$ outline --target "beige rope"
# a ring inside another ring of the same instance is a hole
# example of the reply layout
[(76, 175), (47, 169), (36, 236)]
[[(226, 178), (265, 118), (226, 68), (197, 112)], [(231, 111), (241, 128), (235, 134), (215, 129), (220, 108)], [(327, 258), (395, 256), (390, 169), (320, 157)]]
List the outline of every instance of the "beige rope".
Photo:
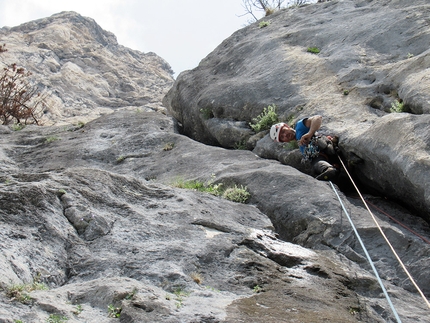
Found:
[(403, 269), (417, 290), (429, 308), (430, 308), (430, 304), (424, 294), (416, 283), (411, 275), (400, 258), (395, 250), (391, 244), (380, 226), (377, 221), (376, 218), (371, 211), (362, 195), (356, 185), (340, 157), (339, 159), (341, 163), (352, 183), (359, 195), (366, 208), (372, 217), (373, 220), (384, 238), (395, 256)]

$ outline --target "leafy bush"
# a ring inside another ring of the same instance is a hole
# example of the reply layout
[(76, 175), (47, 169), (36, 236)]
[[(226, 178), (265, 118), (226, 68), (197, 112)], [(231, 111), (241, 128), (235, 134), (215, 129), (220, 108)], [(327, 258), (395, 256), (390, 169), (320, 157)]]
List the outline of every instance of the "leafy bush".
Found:
[(279, 121), (279, 118), (277, 114), (276, 109), (277, 109), (275, 105), (270, 105), (266, 108), (264, 108), (263, 112), (258, 116), (255, 118), (253, 118), (251, 123), (250, 124), (251, 128), (256, 132), (258, 132), (270, 129), (271, 126)]
[(179, 287), (174, 290), (175, 297), (176, 295), (176, 306), (178, 309), (182, 307), (183, 305), (184, 298), (189, 296), (190, 294), (190, 292), (187, 292), (183, 290)]
[(174, 147), (174, 143), (170, 142), (168, 143), (166, 143), (163, 148), (164, 151), (169, 151), (173, 149)]
[(123, 162), (126, 158), (126, 156), (121, 155), (117, 157), (116, 162), (118, 164)]
[(213, 184), (210, 182), (206, 184), (197, 180), (187, 181), (178, 180), (178, 181), (174, 183), (174, 186), (179, 188), (190, 189), (208, 193), (215, 195), (221, 195), (222, 189), (221, 190), (222, 184)]
[(269, 26), (270, 24), (270, 22), (266, 21), (261, 21), (259, 24), (259, 28), (263, 28)]
[(234, 149), (241, 150), (247, 150), (247, 144), (246, 140), (243, 140), (236, 142), (234, 146)]
[(402, 100), (395, 100), (391, 105), (390, 111), (394, 113), (399, 113), (404, 112), (404, 104)]
[(320, 49), (317, 47), (308, 47), (307, 50), (307, 52), (314, 53), (312, 54), (316, 54), (320, 53)]
[(250, 194), (245, 186), (239, 186), (235, 185), (226, 189), (222, 183), (217, 184), (213, 184), (212, 180), (207, 183), (202, 182), (193, 180), (189, 181), (178, 180), (172, 185), (175, 187), (196, 190), (202, 192), (208, 193), (216, 196), (220, 196), (231, 201), (239, 203), (246, 203), (250, 196)]
[[(2, 124), (6, 125), (12, 122), (16, 124), (39, 124), (39, 118), (42, 113), (45, 100), (45, 96), (39, 93), (37, 86), (31, 84), (29, 80), (32, 73), (14, 64), (12, 64), (4, 68), (2, 73), (0, 75), (0, 119)], [(7, 50), (4, 45), (0, 47), (0, 53), (6, 52)]]
[(20, 123), (14, 123), (12, 126), (12, 130), (15, 131), (19, 131), (25, 128), (25, 125), (24, 125)]
[(68, 318), (59, 314), (51, 314), (46, 321), (48, 323), (62, 323), (68, 320)]
[(109, 305), (108, 306), (108, 317), (113, 318), (119, 318), (121, 316), (122, 308), (120, 307), (115, 307), (115, 306), (111, 304)]
[(48, 289), (47, 286), (37, 281), (35, 281), (31, 284), (21, 284), (13, 285), (7, 288), (6, 292), (6, 296), (13, 300), (15, 300), (19, 302), (24, 304), (28, 304), (32, 303), (32, 299), (29, 293), (35, 290), (44, 290)]
[(253, 292), (255, 293), (259, 293), (263, 290), (262, 289), (259, 285), (255, 285), (253, 289)]
[(50, 136), (46, 138), (45, 143), (46, 144), (48, 144), (54, 142), (58, 140), (60, 140), (60, 138), (56, 136)]
[(234, 202), (241, 203), (246, 203), (249, 198), (250, 198), (250, 194), (247, 189), (246, 187), (242, 186), (238, 187), (236, 184), (234, 187), (228, 188), (225, 190), (222, 196), (226, 199), (227, 199)]
[(205, 120), (206, 120), (210, 119), (214, 117), (214, 115), (211, 109), (209, 108), (202, 108), (201, 107), (200, 112)]

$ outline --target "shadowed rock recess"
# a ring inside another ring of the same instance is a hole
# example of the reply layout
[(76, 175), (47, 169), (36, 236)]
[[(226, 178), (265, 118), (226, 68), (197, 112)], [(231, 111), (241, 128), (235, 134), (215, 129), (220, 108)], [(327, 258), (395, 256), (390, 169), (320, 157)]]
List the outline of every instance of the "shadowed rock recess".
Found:
[[(254, 136), (248, 123), (269, 104), (277, 104), (281, 116), (293, 120), (319, 112), (324, 118), (324, 130), (340, 134), (340, 150), (347, 158), (351, 152), (365, 160), (353, 170), (381, 228), (427, 298), (430, 294), (430, 241), (428, 185), (429, 147), (427, 76), (429, 28), (429, 6), (423, 1), (332, 1), (284, 10), (265, 18), (270, 25), (260, 29), (257, 23), (239, 30), (212, 52), (194, 70), (181, 73), (175, 82), (168, 64), (154, 54), (145, 54), (117, 45), (114, 35), (101, 29), (93, 20), (69, 11), (0, 31), (0, 39), (10, 50), (0, 57), (2, 63), (16, 62), (33, 71), (40, 85), (51, 90), (52, 104), (45, 114), (45, 126), (28, 126), (16, 132), (12, 126), (0, 126), (0, 323), (45, 322), (50, 318), (67, 318), (67, 322), (306, 322), (396, 322), (395, 317), (331, 185), (308, 176), (298, 160), (297, 152), (272, 143), (265, 133)], [(390, 250), (365, 207), (355, 196), (337, 191), (362, 238), (402, 322), (427, 323), (430, 311)], [(175, 183), (194, 181), (224, 187), (245, 186), (251, 195), (244, 205), (207, 193), (178, 188)], [(393, 95), (405, 101), (409, 113), (388, 113)], [(236, 141), (247, 140), (250, 150), (229, 150)], [(307, 47), (320, 47), (319, 55), (305, 52)], [(343, 175), (337, 187), (345, 187)]]

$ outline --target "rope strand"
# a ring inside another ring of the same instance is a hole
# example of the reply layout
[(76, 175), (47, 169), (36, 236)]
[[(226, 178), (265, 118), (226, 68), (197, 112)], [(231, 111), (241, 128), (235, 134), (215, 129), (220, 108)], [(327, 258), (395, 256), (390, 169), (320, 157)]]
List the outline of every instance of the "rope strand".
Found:
[(386, 212), (381, 209), (367, 200), (365, 201), (379, 212), (385, 215), (391, 219), (393, 221), (397, 223), (401, 226), (415, 235), (421, 239), (428, 244), (430, 244), (430, 241), (410, 228), (399, 221)]
[(374, 216), (362, 195), (356, 185), (340, 157), (339, 159), (340, 161), (347, 174), (353, 185), (360, 197), (366, 208), (370, 214), (377, 227), (386, 241), (396, 258), (406, 274), (423, 299), (427, 306), (430, 308), (430, 304), (424, 294), (416, 283), (415, 281), (404, 264), (391, 244)]
[(337, 196), (340, 203), (350, 223), (365, 254), (374, 272), (380, 286), (389, 304), (398, 323), (401, 323), (401, 320), (396, 310), (395, 309), (393, 304), (386, 290), (374, 264), (361, 238), (353, 222), (344, 206), (344, 205), (334, 186), (331, 181), (329, 182)]

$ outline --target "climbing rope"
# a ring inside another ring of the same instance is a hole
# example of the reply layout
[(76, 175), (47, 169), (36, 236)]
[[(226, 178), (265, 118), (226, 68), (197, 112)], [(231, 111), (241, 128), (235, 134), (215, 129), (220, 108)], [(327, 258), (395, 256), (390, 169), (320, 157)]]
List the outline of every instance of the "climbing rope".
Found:
[[(430, 308), (430, 304), (424, 294), (416, 283), (397, 253), (388, 239), (380, 226), (365, 200), (357, 187), (350, 174), (346, 168), (341, 158), (339, 158), (340, 161), (348, 176), (366, 208), (370, 214), (377, 227), (387, 243), (404, 271), (421, 296), (428, 307)], [(332, 183), (330, 183), (335, 191), (337, 196), (339, 197)], [(368, 257), (369, 261), (371, 262), (370, 258)], [(362, 245), (362, 246), (364, 250), (364, 245)], [(350, 220), (350, 221), (352, 225), (352, 221)], [(358, 232), (355, 233), (358, 235)], [(345, 209), (344, 210), (346, 213)]]
[(410, 228), (399, 221), (386, 212), (379, 208), (378, 207), (367, 200), (366, 201), (367, 203), (379, 212), (383, 214), (401, 226), (415, 235), (421, 239), (428, 244), (430, 244), (430, 241)]
[(386, 290), (370, 256), (354, 224), (337, 192), (337, 191), (331, 181), (330, 180), (330, 184), (332, 187), (337, 196), (342, 208), (347, 216), (347, 217), (362, 248), (374, 272), (380, 286), (389, 304), (398, 323), (401, 323), (401, 320), (397, 313), (391, 300)]

